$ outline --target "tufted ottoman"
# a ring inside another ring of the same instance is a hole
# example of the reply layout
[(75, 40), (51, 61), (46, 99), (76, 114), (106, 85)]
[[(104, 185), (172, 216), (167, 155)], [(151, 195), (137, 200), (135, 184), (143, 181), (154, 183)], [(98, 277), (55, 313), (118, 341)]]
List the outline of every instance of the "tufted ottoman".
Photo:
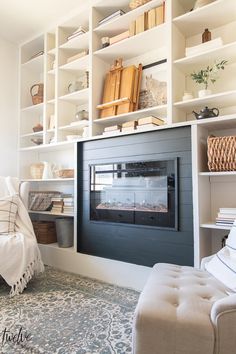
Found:
[(215, 341), (214, 327), (211, 321), (211, 309), (215, 301), (223, 298), (228, 297), (225, 286), (207, 272), (190, 267), (186, 267), (167, 264), (156, 264), (153, 268), (146, 285), (141, 294), (135, 313), (133, 335), (133, 350), (134, 354), (213, 354)]

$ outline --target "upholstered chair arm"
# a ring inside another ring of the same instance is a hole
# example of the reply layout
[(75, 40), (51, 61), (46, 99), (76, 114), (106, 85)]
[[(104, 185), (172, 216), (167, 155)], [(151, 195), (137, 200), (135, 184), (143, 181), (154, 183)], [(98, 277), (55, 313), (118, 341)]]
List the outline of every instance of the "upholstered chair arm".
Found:
[(23, 182), (20, 184), (20, 188), (19, 193), (22, 200), (26, 208), (28, 209), (28, 201), (29, 195), (30, 183), (28, 182)]
[(211, 310), (211, 320), (215, 328), (216, 343), (215, 354), (231, 354), (235, 352), (236, 344), (236, 294), (226, 296), (226, 297), (215, 302)]
[(206, 263), (207, 263), (215, 256), (213, 255), (206, 257), (201, 260), (201, 268), (202, 270), (206, 270), (205, 267)]

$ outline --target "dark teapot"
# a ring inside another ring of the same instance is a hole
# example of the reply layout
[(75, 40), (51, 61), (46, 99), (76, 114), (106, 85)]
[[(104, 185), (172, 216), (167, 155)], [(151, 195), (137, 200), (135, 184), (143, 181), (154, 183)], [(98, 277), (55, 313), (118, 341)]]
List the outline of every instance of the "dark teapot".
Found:
[(196, 113), (195, 111), (191, 112), (195, 115), (196, 119), (211, 118), (219, 116), (219, 110), (216, 108), (209, 109), (208, 107), (203, 108), (205, 109), (200, 110), (200, 113)]

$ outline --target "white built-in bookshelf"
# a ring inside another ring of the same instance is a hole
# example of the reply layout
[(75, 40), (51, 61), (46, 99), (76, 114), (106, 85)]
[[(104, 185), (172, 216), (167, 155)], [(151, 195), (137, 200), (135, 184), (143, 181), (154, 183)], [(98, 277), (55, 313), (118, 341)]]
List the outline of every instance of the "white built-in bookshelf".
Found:
[[(206, 162), (206, 139), (209, 134), (222, 135), (234, 134), (236, 124), (236, 0), (216, 0), (212, 3), (191, 12), (195, 0), (165, 0), (165, 23), (105, 48), (101, 48), (101, 38), (105, 36), (113, 36), (129, 29), (130, 22), (136, 19), (141, 14), (162, 4), (162, 0), (153, 0), (131, 11), (128, 6), (130, 0), (103, 0), (95, 2), (94, 6), (77, 12), (47, 32), (23, 44), (20, 49), (20, 68), (19, 147), (20, 161), (19, 178), (31, 182), (31, 189), (48, 190), (53, 189), (72, 193), (76, 196), (76, 141), (104, 138), (102, 134), (104, 127), (121, 123), (152, 115), (163, 118), (167, 124), (156, 129), (163, 129), (185, 125), (192, 126), (194, 210), (194, 233), (195, 265), (198, 265), (202, 257), (211, 253), (219, 247), (221, 238), (227, 230), (213, 224), (219, 206), (235, 206), (236, 173), (209, 173)], [(166, 58), (166, 63), (159, 65), (160, 75), (167, 83), (167, 104), (101, 119), (96, 106), (101, 103), (105, 75), (116, 58), (123, 58), (123, 65), (140, 64), (146, 65)], [(229, 61), (226, 69), (220, 73), (220, 78), (212, 88), (212, 95), (198, 99), (197, 92), (199, 88), (189, 77), (191, 72), (223, 59)], [(55, 163), (65, 168), (75, 168), (75, 179), (31, 180), (29, 164), (44, 161)], [(222, 47), (186, 57), (184, 49), (201, 43), (201, 36), (205, 28), (209, 28), (213, 38), (221, 37), (223, 41)], [(68, 142), (66, 136), (71, 135), (82, 135), (84, 125), (70, 125), (74, 122), (76, 111), (87, 110), (89, 114), (87, 137)], [(196, 121), (191, 111), (198, 110), (206, 106), (220, 108), (220, 117)], [(44, 102), (37, 105), (31, 104), (30, 87), (37, 83), (44, 83)], [(89, 71), (89, 87), (72, 93), (68, 93), (68, 85)], [(125, 14), (99, 26), (99, 20), (119, 9), (126, 10)], [(86, 33), (69, 41), (67, 39), (80, 25), (87, 29)], [(67, 64), (67, 59), (81, 51), (89, 51), (86, 55)], [(43, 131), (34, 133), (31, 128), (39, 122), (43, 125)], [(185, 91), (193, 93), (193, 99), (186, 101), (181, 100)], [(36, 146), (30, 139), (43, 138), (43, 145)], [(55, 116), (55, 127), (49, 126), (51, 115)], [(38, 51), (45, 53), (33, 59), (29, 59)], [(40, 217), (56, 217), (40, 213)], [(75, 219), (75, 246), (76, 250), (76, 216)]]

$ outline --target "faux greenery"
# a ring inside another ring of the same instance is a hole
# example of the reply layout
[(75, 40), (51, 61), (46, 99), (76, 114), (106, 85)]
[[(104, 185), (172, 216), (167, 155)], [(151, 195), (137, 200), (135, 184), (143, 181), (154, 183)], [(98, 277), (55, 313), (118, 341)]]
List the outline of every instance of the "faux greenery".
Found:
[(209, 66), (208, 65), (206, 69), (203, 69), (198, 72), (194, 72), (190, 74), (191, 77), (196, 83), (200, 84), (204, 84), (205, 89), (206, 89), (207, 91), (210, 81), (213, 85), (219, 77), (218, 78), (218, 73), (220, 70), (224, 70), (225, 66), (226, 64), (227, 66), (227, 62), (226, 60), (222, 60), (222, 61), (218, 63), (213, 63), (215, 64), (211, 67)]

